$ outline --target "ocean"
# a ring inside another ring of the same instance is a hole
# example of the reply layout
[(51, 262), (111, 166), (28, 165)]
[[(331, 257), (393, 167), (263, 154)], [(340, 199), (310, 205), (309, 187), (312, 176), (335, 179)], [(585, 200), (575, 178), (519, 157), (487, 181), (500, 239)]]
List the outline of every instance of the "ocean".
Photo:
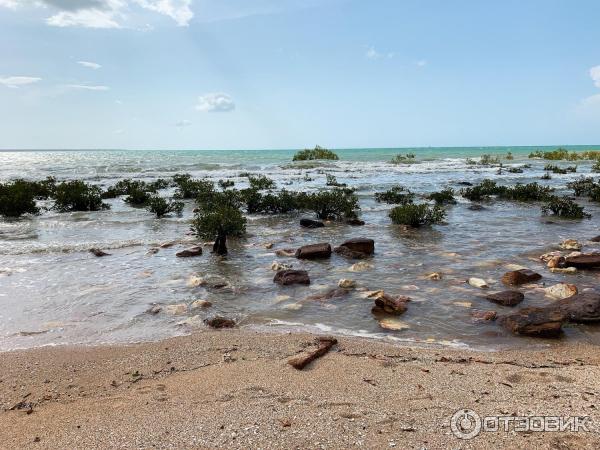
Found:
[[(448, 187), (459, 190), (463, 181), (475, 183), (489, 177), (503, 184), (538, 182), (567, 194), (566, 183), (591, 172), (591, 161), (552, 162), (562, 166), (577, 165), (577, 172), (541, 180), (547, 161), (527, 158), (533, 150), (552, 150), (557, 147), (484, 147), (472, 148), (338, 149), (339, 160), (309, 164), (291, 163), (295, 150), (147, 151), (122, 150), (50, 151), (0, 151), (0, 182), (16, 178), (41, 179), (51, 175), (59, 180), (79, 178), (106, 188), (123, 178), (152, 180), (182, 173), (213, 180), (232, 179), (237, 189), (247, 186), (246, 172), (266, 175), (275, 181), (278, 189), (314, 191), (324, 188), (327, 173), (356, 189), (365, 226), (357, 227), (333, 222), (314, 230), (300, 229), (298, 220), (311, 214), (272, 216), (249, 215), (247, 237), (230, 241), (230, 254), (224, 261), (210, 254), (208, 246), (199, 258), (175, 258), (175, 253), (196, 240), (189, 233), (194, 204), (188, 201), (182, 216), (157, 219), (143, 208), (130, 207), (120, 198), (107, 200), (112, 209), (95, 212), (58, 213), (50, 208), (33, 217), (0, 220), (0, 350), (64, 344), (125, 343), (160, 339), (204, 329), (203, 319), (217, 314), (235, 318), (240, 326), (269, 330), (305, 330), (362, 336), (414, 344), (491, 349), (549, 344), (545, 341), (513, 336), (496, 324), (475, 322), (472, 312), (494, 310), (501, 314), (511, 310), (483, 299), (485, 292), (464, 283), (469, 276), (487, 280), (491, 291), (503, 290), (499, 279), (510, 265), (523, 265), (541, 273), (545, 287), (564, 280), (576, 284), (580, 290), (597, 287), (598, 273), (580, 273), (571, 276), (550, 273), (539, 260), (539, 255), (557, 249), (560, 241), (572, 237), (586, 243), (587, 250), (595, 250), (587, 239), (599, 234), (600, 205), (577, 199), (593, 217), (585, 220), (564, 220), (541, 216), (539, 204), (499, 201), (484, 203), (481, 211), (470, 210), (470, 202), (457, 195), (458, 204), (447, 207), (446, 224), (410, 231), (391, 224), (387, 213), (392, 206), (374, 201), (374, 193), (398, 184), (408, 188), (419, 196)], [(273, 251), (322, 241), (337, 245), (352, 237), (374, 238), (377, 251), (365, 270), (351, 271), (352, 262), (335, 254), (330, 260), (313, 262), (277, 257)], [(381, 289), (393, 295), (411, 296), (407, 312), (399, 317), (401, 330), (383, 330), (371, 313), (372, 302), (363, 293)], [(311, 286), (281, 287), (273, 283), (273, 260), (310, 271)], [(473, 165), (468, 160), (486, 154), (504, 156), (510, 151), (515, 159), (503, 161), (505, 167), (529, 165), (522, 173), (496, 173), (498, 168)], [(564, 339), (598, 343), (600, 335), (594, 325), (567, 326)], [(336, 287), (342, 277), (356, 281), (358, 289), (344, 297), (323, 301), (310, 298)], [(525, 289), (526, 300), (520, 306), (547, 305), (549, 301), (540, 285)], [(416, 155), (416, 164), (390, 164), (392, 156), (411, 152)], [(112, 255), (98, 259), (87, 251), (98, 246)], [(194, 300), (210, 300), (211, 308), (193, 309)], [(562, 146), (570, 150), (600, 150), (600, 146)], [(147, 251), (166, 242), (176, 243), (153, 254)], [(425, 278), (428, 272), (440, 272), (443, 279), (436, 281)], [(157, 303), (164, 309), (158, 314), (148, 314), (148, 309)], [(168, 305), (186, 305), (173, 315)], [(170, 188), (162, 192), (165, 197), (174, 194)]]

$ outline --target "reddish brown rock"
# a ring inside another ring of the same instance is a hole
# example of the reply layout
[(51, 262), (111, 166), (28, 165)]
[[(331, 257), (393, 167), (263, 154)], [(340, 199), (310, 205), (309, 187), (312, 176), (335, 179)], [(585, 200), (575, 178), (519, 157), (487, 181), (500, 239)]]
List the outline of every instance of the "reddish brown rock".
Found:
[(374, 246), (374, 240), (366, 238), (354, 238), (349, 240), (348, 240), (341, 244), (338, 248), (346, 248), (352, 251), (357, 252), (363, 253), (367, 255), (373, 255), (375, 247)]
[(524, 298), (524, 296), (521, 292), (512, 290), (508, 290), (487, 295), (486, 299), (492, 302), (505, 306), (514, 306), (522, 302)]
[(213, 328), (219, 329), (222, 328), (233, 328), (235, 325), (235, 321), (232, 319), (227, 318), (219, 316), (217, 316), (212, 318), (204, 320), (204, 323)]
[(594, 237), (589, 240), (592, 242), (600, 242), (600, 235), (595, 237)]
[(91, 253), (95, 256), (98, 257), (110, 256), (110, 254), (103, 251), (103, 250), (96, 248), (92, 248), (88, 251)]
[(332, 250), (331, 245), (327, 243), (320, 243), (318, 244), (312, 244), (303, 246), (296, 250), (295, 256), (299, 259), (322, 259), (331, 257)]
[(381, 313), (385, 313), (399, 315), (403, 313), (407, 310), (407, 304), (410, 300), (410, 298), (405, 296), (401, 296), (396, 298), (390, 296), (383, 293), (376, 297), (374, 301), (375, 305), (372, 310), (372, 313), (376, 314)]
[(182, 250), (176, 253), (177, 258), (178, 257), (192, 257), (201, 256), (202, 254), (202, 247), (199, 246), (195, 246), (190, 248)]
[(325, 226), (323, 222), (311, 219), (306, 218), (302, 218), (300, 221), (300, 225), (303, 227), (308, 228), (320, 228)]
[(558, 337), (562, 331), (562, 325), (567, 319), (566, 315), (557, 308), (543, 308), (532, 307), (528, 308), (524, 308), (512, 314), (500, 317), (499, 322), (505, 328), (515, 334), (537, 337), (554, 338)]
[(521, 269), (519, 270), (511, 271), (504, 274), (501, 281), (505, 284), (510, 285), (519, 285), (536, 281), (542, 278), (540, 274), (528, 269)]
[(291, 285), (295, 284), (310, 285), (310, 279), (307, 271), (301, 270), (293, 270), (281, 270), (277, 272), (274, 278), (273, 282), (283, 285)]
[(365, 224), (366, 223), (362, 220), (356, 218), (346, 219), (346, 224), (353, 226), (364, 226)]
[(306, 300), (313, 301), (326, 301), (335, 298), (339, 298), (348, 295), (351, 291), (350, 289), (340, 288), (336, 288), (328, 291), (324, 293), (312, 295), (306, 298)]
[(600, 294), (589, 292), (579, 294), (556, 301), (554, 304), (562, 313), (566, 314), (568, 320), (574, 322), (591, 322), (600, 321)]
[(578, 269), (587, 269), (600, 268), (600, 254), (584, 254), (576, 256), (570, 256), (566, 258), (565, 265), (568, 267), (574, 267)]
[(482, 322), (487, 321), (492, 321), (496, 320), (497, 316), (497, 315), (496, 311), (490, 311), (474, 311), (471, 313), (471, 317), (472, 317), (474, 321)]

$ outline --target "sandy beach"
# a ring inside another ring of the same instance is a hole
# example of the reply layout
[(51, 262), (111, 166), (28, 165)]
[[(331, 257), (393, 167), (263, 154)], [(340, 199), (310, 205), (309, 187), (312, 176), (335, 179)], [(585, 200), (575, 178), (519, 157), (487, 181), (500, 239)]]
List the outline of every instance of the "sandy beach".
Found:
[[(287, 364), (289, 358), (316, 348), (314, 334), (267, 334), (243, 330), (221, 330), (130, 346), (52, 347), (0, 353), (0, 448), (350, 448), (597, 448), (599, 440), (593, 424), (600, 423), (597, 407), (600, 390), (600, 351), (594, 346), (563, 344), (543, 350), (484, 352), (398, 346), (372, 340), (342, 337), (332, 351), (299, 371)], [(458, 439), (451, 431), (451, 415), (465, 407), (482, 416), (588, 416), (589, 432), (482, 432), (471, 440)]]

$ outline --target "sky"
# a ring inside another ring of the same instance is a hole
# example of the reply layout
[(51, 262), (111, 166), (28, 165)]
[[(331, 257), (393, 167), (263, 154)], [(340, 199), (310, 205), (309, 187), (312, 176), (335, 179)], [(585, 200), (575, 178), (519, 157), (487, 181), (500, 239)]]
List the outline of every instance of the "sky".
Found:
[(596, 0), (153, 0), (0, 0), (0, 149), (220, 149), (303, 148), (318, 144), (330, 148), (600, 144), (600, 2)]

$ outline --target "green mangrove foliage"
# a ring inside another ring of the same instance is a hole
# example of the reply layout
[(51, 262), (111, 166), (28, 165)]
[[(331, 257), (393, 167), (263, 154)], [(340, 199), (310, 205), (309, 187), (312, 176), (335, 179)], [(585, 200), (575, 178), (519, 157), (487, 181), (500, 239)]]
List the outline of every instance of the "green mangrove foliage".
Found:
[(542, 207), (542, 215), (552, 215), (565, 218), (576, 219), (590, 218), (592, 216), (586, 212), (583, 207), (574, 202), (570, 199), (555, 196), (551, 196), (547, 202)]
[(404, 204), (393, 208), (389, 213), (389, 216), (394, 224), (401, 225), (406, 225), (415, 228), (427, 225), (437, 224), (443, 222), (446, 214), (443, 208), (437, 206), (432, 206), (425, 204)]
[(298, 152), (294, 155), (293, 160), (294, 161), (319, 160), (338, 160), (339, 158), (337, 154), (329, 150), (324, 148), (317, 145), (314, 149), (305, 149)]
[(214, 190), (214, 184), (211, 180), (197, 179), (192, 179), (191, 175), (187, 174), (178, 174), (172, 177), (177, 189), (173, 198), (180, 199), (194, 199), (203, 194)]
[(457, 202), (454, 197), (454, 190), (450, 188), (447, 188), (441, 191), (431, 193), (426, 196), (426, 199), (434, 201), (438, 205), (445, 205), (456, 204)]
[(8, 217), (19, 217), (25, 214), (36, 214), (40, 211), (36, 204), (36, 189), (33, 183), (23, 180), (16, 180), (4, 183), (0, 183), (0, 215)]
[(109, 205), (102, 202), (102, 190), (97, 186), (92, 185), (80, 180), (74, 180), (72, 181), (67, 181), (57, 184), (54, 193), (54, 208), (61, 212), (78, 211), (96, 211), (109, 208)]
[(547, 160), (566, 160), (570, 161), (585, 160), (600, 160), (600, 151), (590, 151), (576, 152), (574, 151), (570, 152), (564, 148), (560, 148), (552, 151), (544, 151), (538, 150), (529, 154), (529, 158), (539, 158)]
[(274, 189), (276, 186), (275, 181), (261, 174), (258, 175), (248, 175), (248, 180), (251, 188), (259, 190), (265, 190)]
[(184, 207), (184, 203), (180, 201), (176, 201), (170, 200), (168, 201), (164, 198), (157, 195), (153, 195), (153, 196), (149, 198), (146, 204), (146, 209), (150, 212), (155, 214), (157, 218), (161, 218), (171, 213), (175, 213), (180, 216)]
[(407, 153), (403, 155), (399, 154), (395, 155), (390, 161), (390, 163), (395, 164), (411, 164), (416, 162), (415, 158), (416, 158), (414, 153)]
[(542, 201), (548, 198), (552, 190), (550, 187), (540, 185), (535, 182), (527, 184), (517, 184), (514, 186), (500, 186), (494, 180), (485, 179), (479, 185), (462, 189), (461, 195), (471, 201), (477, 201), (488, 200), (492, 195), (500, 199), (520, 201)]
[(556, 174), (560, 174), (575, 173), (577, 170), (577, 166), (571, 166), (564, 168), (551, 164), (546, 164), (544, 168), (545, 171), (548, 171)]
[(378, 202), (384, 202), (390, 204), (405, 204), (412, 203), (414, 198), (415, 194), (408, 189), (402, 186), (397, 185), (384, 192), (379, 192), (375, 193), (375, 200)]
[(326, 184), (327, 186), (338, 187), (345, 187), (348, 186), (344, 183), (339, 183), (334, 175), (328, 174), (326, 174)]

